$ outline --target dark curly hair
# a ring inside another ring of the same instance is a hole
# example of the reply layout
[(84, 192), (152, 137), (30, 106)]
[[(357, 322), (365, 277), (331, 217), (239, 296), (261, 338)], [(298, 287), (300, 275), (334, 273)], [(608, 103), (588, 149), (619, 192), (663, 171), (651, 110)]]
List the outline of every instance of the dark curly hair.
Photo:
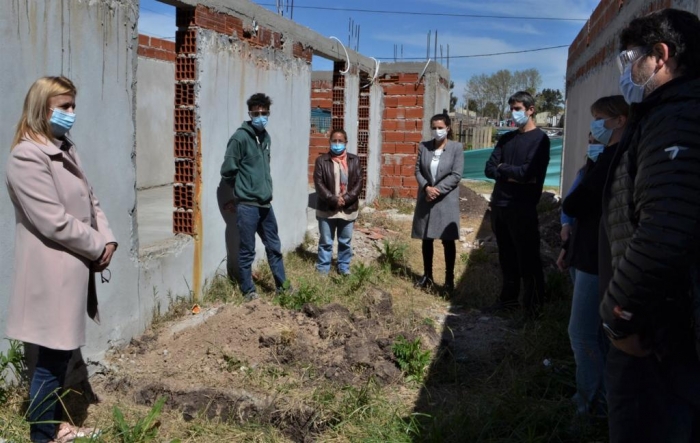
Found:
[(653, 54), (653, 46), (658, 43), (664, 43), (669, 46), (669, 56), (675, 57), (679, 71), (685, 75), (689, 75), (695, 77), (700, 75), (700, 19), (695, 15), (689, 12), (676, 9), (664, 9), (633, 20), (620, 34), (620, 50), (624, 51), (631, 47), (646, 47), (648, 56)]
[(272, 102), (270, 97), (262, 93), (256, 93), (251, 96), (247, 101), (247, 105), (249, 111), (256, 107), (262, 107), (266, 109), (270, 109)]

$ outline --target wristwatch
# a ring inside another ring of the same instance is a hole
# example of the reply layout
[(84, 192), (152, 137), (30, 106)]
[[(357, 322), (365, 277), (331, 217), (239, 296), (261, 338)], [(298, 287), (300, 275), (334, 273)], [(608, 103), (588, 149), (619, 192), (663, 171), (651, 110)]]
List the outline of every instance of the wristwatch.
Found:
[(602, 324), (604, 332), (610, 340), (618, 340), (623, 339), (629, 336), (630, 335), (622, 332), (616, 331), (610, 327), (607, 323), (603, 322)]

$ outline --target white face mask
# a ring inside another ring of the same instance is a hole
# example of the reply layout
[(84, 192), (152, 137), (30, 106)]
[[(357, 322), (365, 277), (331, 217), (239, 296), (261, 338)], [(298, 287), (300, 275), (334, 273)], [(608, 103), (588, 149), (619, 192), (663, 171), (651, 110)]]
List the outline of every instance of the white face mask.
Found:
[(448, 131), (446, 127), (441, 129), (433, 129), (431, 132), (432, 136), (435, 140), (440, 141), (444, 139), (447, 135)]

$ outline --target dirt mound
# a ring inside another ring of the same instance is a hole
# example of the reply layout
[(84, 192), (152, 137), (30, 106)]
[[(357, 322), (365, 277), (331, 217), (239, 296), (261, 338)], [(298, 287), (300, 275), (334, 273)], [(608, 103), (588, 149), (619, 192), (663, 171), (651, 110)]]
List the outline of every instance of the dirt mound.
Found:
[[(181, 411), (186, 421), (203, 413), (206, 417), (243, 422), (250, 420), (272, 423), (297, 441), (303, 441), (299, 433), (318, 432), (324, 423), (314, 423), (314, 412), (302, 403), (291, 404), (285, 398), (270, 397), (268, 386), (256, 386), (256, 374), (277, 375), (276, 383), (303, 382), (305, 389), (312, 389), (316, 382), (330, 382), (339, 386), (366, 384), (370, 378), (381, 386), (401, 380), (401, 373), (393, 357), (392, 346), (398, 334), (388, 332), (394, 316), (391, 296), (382, 290), (370, 288), (360, 295), (363, 308), (357, 314), (338, 304), (323, 306), (305, 305), (301, 312), (287, 310), (260, 299), (240, 306), (223, 306), (198, 325), (185, 329), (180, 326), (186, 319), (157, 333), (149, 332), (109, 357), (107, 362), (113, 371), (100, 383), (105, 391), (131, 396), (139, 404), (151, 405), (160, 396), (166, 396), (166, 407)], [(408, 340), (420, 336), (429, 347), (437, 346), (439, 338), (430, 327), (416, 333), (402, 333)]]

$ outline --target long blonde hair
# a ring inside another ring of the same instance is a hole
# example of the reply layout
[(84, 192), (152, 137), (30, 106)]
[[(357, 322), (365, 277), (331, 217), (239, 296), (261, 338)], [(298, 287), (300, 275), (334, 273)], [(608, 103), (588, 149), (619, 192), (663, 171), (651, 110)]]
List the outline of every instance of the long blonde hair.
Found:
[(36, 80), (30, 88), (25, 98), (22, 115), (18, 124), (12, 144), (12, 148), (19, 144), (22, 138), (27, 137), (37, 142), (42, 143), (53, 138), (48, 116), (48, 111), (49, 101), (52, 97), (69, 94), (75, 97), (77, 94), (77, 89), (71, 80), (63, 76), (55, 76), (53, 77), (43, 77)]

